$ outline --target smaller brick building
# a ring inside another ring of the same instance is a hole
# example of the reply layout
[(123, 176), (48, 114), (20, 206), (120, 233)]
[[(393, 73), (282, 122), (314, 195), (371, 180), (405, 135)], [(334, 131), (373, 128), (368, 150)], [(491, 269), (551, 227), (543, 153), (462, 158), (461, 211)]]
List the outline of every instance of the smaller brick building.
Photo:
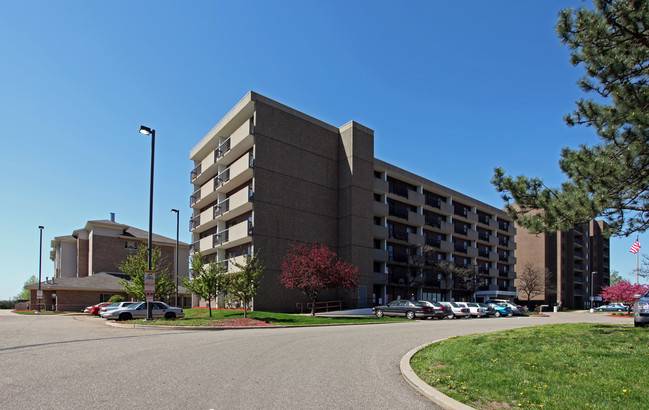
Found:
[[(58, 310), (75, 311), (87, 306), (105, 301), (115, 294), (127, 297), (118, 281), (126, 276), (119, 272), (118, 265), (130, 255), (137, 253), (139, 247), (148, 245), (148, 232), (126, 225), (115, 222), (113, 213), (110, 220), (102, 220), (88, 221), (84, 228), (73, 231), (72, 235), (55, 237), (51, 244), (50, 258), (54, 263), (54, 274), (52, 278), (47, 277), (41, 284), (42, 295), (41, 304), (48, 310)], [(152, 238), (152, 247), (161, 249), (162, 263), (166, 265), (170, 273), (174, 274), (177, 262), (179, 277), (189, 277), (189, 245), (183, 242), (178, 242), (178, 261), (176, 261), (176, 240), (153, 233)], [(181, 287), (179, 288), (180, 304), (184, 307), (191, 306), (191, 293)], [(30, 306), (36, 306), (38, 302), (36, 297), (37, 283), (24, 287), (31, 292)]]

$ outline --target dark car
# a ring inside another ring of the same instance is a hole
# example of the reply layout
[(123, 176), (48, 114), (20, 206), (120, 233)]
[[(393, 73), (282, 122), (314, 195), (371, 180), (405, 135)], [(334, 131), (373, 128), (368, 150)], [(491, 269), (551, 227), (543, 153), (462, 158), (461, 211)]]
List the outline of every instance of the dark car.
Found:
[(432, 317), (436, 315), (432, 307), (425, 306), (418, 302), (406, 300), (397, 300), (390, 302), (386, 305), (377, 306), (372, 309), (374, 314), (378, 317), (388, 316), (405, 317), (409, 319), (414, 319), (417, 317)]
[(434, 317), (442, 319), (448, 317), (452, 317), (453, 313), (451, 308), (442, 304), (438, 302), (434, 302), (422, 300), (417, 301), (425, 306), (432, 308), (434, 312)]

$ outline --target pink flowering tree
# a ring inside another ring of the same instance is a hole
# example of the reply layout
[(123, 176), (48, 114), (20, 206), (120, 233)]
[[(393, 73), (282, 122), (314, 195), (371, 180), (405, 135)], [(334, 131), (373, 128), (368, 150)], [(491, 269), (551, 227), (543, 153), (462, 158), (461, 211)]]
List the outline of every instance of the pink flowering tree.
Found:
[(601, 288), (603, 289), (599, 296), (604, 300), (608, 302), (619, 302), (628, 304), (632, 304), (635, 302), (634, 295), (639, 294), (643, 294), (649, 290), (649, 285), (633, 284), (625, 280), (615, 285)]
[(291, 250), (285, 255), (282, 265), (282, 273), (279, 278), (281, 283), (288, 289), (295, 289), (304, 293), (312, 302), (311, 316), (315, 316), (315, 307), (321, 290), (338, 288), (353, 289), (358, 287), (359, 268), (339, 259), (336, 253), (331, 251), (326, 245), (315, 243), (311, 246), (305, 243), (291, 245)]

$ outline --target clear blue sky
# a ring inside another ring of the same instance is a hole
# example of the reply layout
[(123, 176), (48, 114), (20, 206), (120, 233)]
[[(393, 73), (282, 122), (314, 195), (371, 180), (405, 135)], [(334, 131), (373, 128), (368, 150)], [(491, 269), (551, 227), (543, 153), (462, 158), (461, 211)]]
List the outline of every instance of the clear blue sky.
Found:
[[(561, 147), (597, 142), (592, 129), (567, 128), (561, 120), (582, 94), (575, 85), (584, 70), (570, 66), (567, 48), (560, 44), (554, 30), (559, 10), (582, 1), (504, 2), (362, 1), (303, 2), (285, 1), (160, 1), (98, 2), (4, 1), (0, 9), (1, 90), (0, 95), (1, 238), (0, 299), (14, 298), (28, 277), (38, 273), (39, 225), (44, 225), (42, 277), (53, 275), (53, 262), (49, 259), (50, 241), (84, 226), (87, 220), (106, 219), (115, 211), (118, 221), (147, 230), (150, 139), (137, 133), (141, 123), (156, 129), (154, 232), (175, 237), (175, 217), (169, 209), (181, 209), (181, 241), (189, 242), (190, 150), (250, 89), (338, 127), (352, 119), (375, 130), (375, 156), (499, 208), (504, 204), (490, 183), (494, 167), (503, 166), (509, 173), (539, 176), (555, 186), (564, 179), (557, 166)], [(612, 239), (611, 269), (628, 275), (635, 266), (635, 257), (627, 251), (635, 238)], [(649, 241), (641, 234), (640, 240), (649, 249)]]

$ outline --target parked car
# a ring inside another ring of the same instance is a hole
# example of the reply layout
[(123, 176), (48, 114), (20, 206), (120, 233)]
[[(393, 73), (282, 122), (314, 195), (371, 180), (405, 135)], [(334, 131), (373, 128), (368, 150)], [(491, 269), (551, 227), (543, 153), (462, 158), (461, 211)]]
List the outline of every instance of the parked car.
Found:
[(649, 321), (649, 291), (642, 295), (636, 295), (637, 300), (634, 306), (634, 327), (646, 326)]
[(432, 317), (436, 315), (435, 311), (430, 306), (425, 306), (417, 301), (403, 300), (397, 300), (390, 302), (386, 305), (375, 306), (372, 310), (377, 317), (390, 316), (397, 316), (395, 317), (403, 316), (409, 319), (414, 319), (417, 317)]
[(139, 302), (114, 302), (116, 303), (109, 304), (101, 308), (99, 315), (101, 316), (104, 313), (110, 310), (120, 309), (137, 303)]
[(105, 306), (110, 304), (110, 302), (103, 302), (98, 304), (86, 307), (84, 310), (84, 313), (87, 313), (91, 315), (99, 315), (100, 309)]
[(477, 305), (485, 309), (486, 316), (488, 317), (493, 316), (495, 315), (495, 311), (494, 308), (484, 303), (478, 302)]
[(600, 311), (615, 311), (624, 312), (628, 310), (627, 306), (621, 303), (611, 303), (611, 304), (599, 306), (600, 307), (595, 308), (595, 310)]
[(459, 306), (469, 308), (470, 312), (470, 315), (474, 317), (481, 317), (486, 316), (486, 312), (484, 308), (480, 307), (477, 303), (467, 302), (456, 302)]
[(488, 303), (494, 303), (500, 306), (507, 307), (509, 307), (514, 315), (524, 315), (527, 310), (527, 308), (523, 306), (517, 305), (509, 301), (498, 299), (496, 300), (488, 301)]
[(456, 318), (460, 318), (464, 317), (467, 318), (471, 316), (470, 309), (466, 307), (462, 307), (457, 304), (458, 303), (452, 302), (439, 302), (442, 304), (451, 308), (453, 313), (453, 317)]
[(431, 317), (436, 317), (442, 319), (448, 317), (452, 317), (453, 313), (451, 308), (442, 304), (439, 302), (435, 302), (420, 300), (418, 302), (425, 306), (431, 307), (435, 315)]
[(502, 306), (498, 304), (494, 303), (488, 303), (487, 305), (491, 308), (492, 308), (494, 312), (494, 316), (497, 317), (505, 316), (509, 317), (513, 316), (513, 313), (510, 307), (506, 306)]
[[(102, 314), (102, 318), (124, 321), (134, 319), (145, 319), (147, 316), (147, 306), (146, 302), (139, 302), (119, 309), (115, 309), (107, 311)], [(153, 302), (152, 317), (154, 318), (175, 319), (184, 317), (184, 313), (181, 308), (171, 307), (165, 303), (161, 302)]]

